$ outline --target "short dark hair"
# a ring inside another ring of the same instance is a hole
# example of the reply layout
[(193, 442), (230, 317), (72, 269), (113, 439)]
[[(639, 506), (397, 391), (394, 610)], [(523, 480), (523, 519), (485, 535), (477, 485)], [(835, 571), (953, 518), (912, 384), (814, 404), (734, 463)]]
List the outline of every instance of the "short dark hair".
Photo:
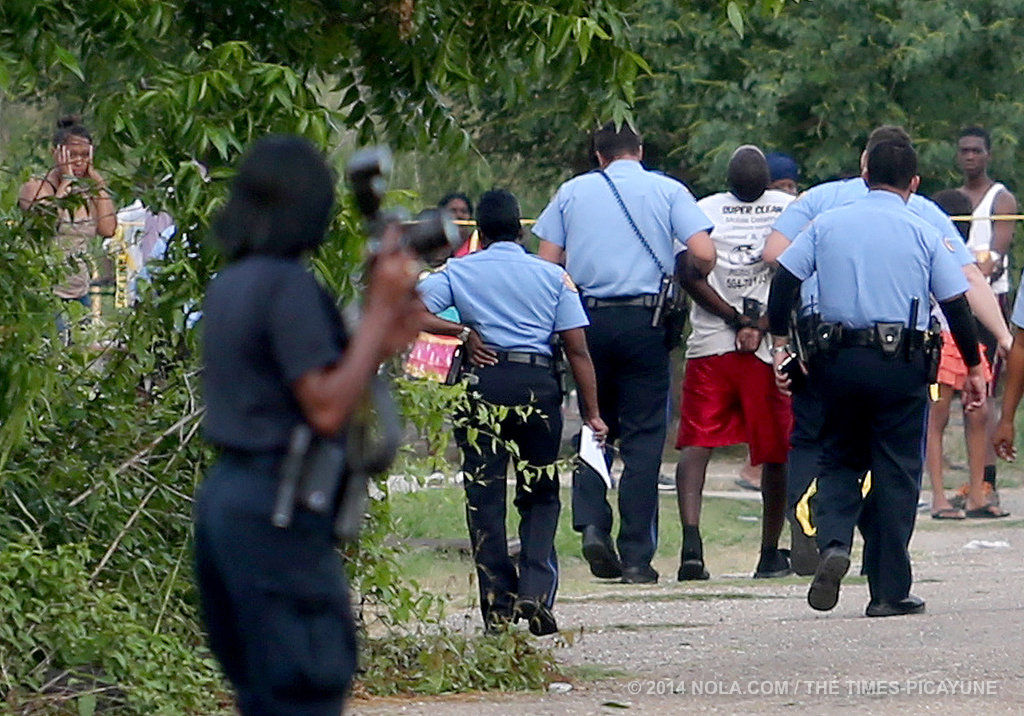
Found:
[[(971, 199), (963, 192), (958, 189), (946, 189), (933, 194), (932, 200), (950, 216), (971, 215), (974, 209)], [(971, 221), (955, 221), (953, 222), (960, 234), (962, 239), (966, 242), (969, 234)]]
[(442, 197), (437, 204), (438, 208), (446, 208), (448, 203), (455, 199), (460, 199), (464, 201), (468, 208), (470, 215), (473, 215), (474, 206), (467, 194), (460, 192), (450, 192)]
[(755, 201), (762, 196), (771, 180), (768, 162), (760, 149), (753, 145), (743, 145), (735, 150), (728, 165), (727, 178), (730, 190), (740, 201), (747, 202)]
[(911, 139), (908, 133), (903, 127), (896, 125), (881, 125), (873, 130), (868, 137), (865, 147), (865, 151), (870, 154), (874, 147), (883, 142), (902, 142), (908, 145), (912, 146)]
[(638, 153), (642, 144), (642, 138), (629, 123), (623, 123), (617, 128), (614, 122), (608, 122), (593, 133), (593, 151), (599, 153), (607, 160), (611, 160), (627, 154), (634, 154)]
[(878, 143), (869, 151), (867, 160), (868, 182), (869, 186), (887, 185), (901, 190), (908, 189), (911, 180), (917, 173), (917, 161), (916, 152), (909, 142), (889, 140)]
[(334, 177), (321, 152), (309, 141), (300, 137), (285, 135), (270, 135), (257, 140), (241, 159), (228, 201), (214, 222), (214, 232), (223, 254), (231, 261), (250, 254), (293, 257), (314, 249), (323, 241), (334, 199)]
[(53, 136), (53, 145), (58, 146), (66, 143), (70, 136), (77, 136), (82, 138), (92, 144), (92, 139), (91, 135), (87, 129), (81, 122), (81, 116), (72, 114), (63, 116), (56, 121), (57, 129)]
[(478, 206), (477, 224), (484, 239), (489, 242), (517, 240), (521, 234), (521, 213), (518, 199), (509, 191), (502, 189), (493, 189), (483, 194), (480, 198)]
[(982, 138), (987, 152), (991, 150), (991, 137), (989, 132), (981, 126), (973, 125), (962, 128), (958, 136), (958, 140), (966, 136), (973, 136)]

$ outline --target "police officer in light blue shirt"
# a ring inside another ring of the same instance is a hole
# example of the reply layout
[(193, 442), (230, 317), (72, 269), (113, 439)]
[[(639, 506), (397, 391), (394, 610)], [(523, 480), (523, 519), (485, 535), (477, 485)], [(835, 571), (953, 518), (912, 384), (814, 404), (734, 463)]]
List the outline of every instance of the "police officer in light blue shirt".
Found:
[[(597, 387), (583, 329), (588, 322), (575, 285), (563, 269), (527, 253), (518, 242), (522, 233), (518, 200), (506, 190), (485, 192), (478, 205), (478, 226), (483, 238), (481, 251), (449, 261), (445, 268), (421, 280), (419, 288), (424, 305), (432, 315), (455, 306), (463, 323), (455, 323), (436, 316), (425, 316), (423, 330), (462, 338), (469, 356), (470, 410), (457, 417), (455, 435), (463, 454), (468, 526), (476, 564), (484, 623), (490, 630), (512, 620), (525, 619), (532, 634), (545, 635), (558, 630), (552, 610), (558, 579), (554, 541), (560, 507), (558, 475), (552, 469), (558, 453), (562, 428), (561, 392), (554, 370), (551, 342), (555, 333), (561, 338), (581, 396), (584, 420), (602, 441), (608, 431), (598, 412)], [(516, 467), (516, 506), (519, 512), (521, 549), (517, 568), (508, 555), (506, 535), (506, 475), (510, 454), (508, 443), (516, 445), (519, 459), (529, 463), (525, 471)], [(489, 439), (496, 426), (479, 417), (479, 404), (529, 408), (525, 411), (511, 411), (497, 423), (497, 443)]]
[[(811, 382), (804, 389), (793, 393), (794, 426), (792, 434), (787, 476), (787, 498), (794, 518), (792, 568), (799, 574), (813, 574), (818, 558), (804, 532), (813, 534), (813, 492), (810, 488), (818, 472), (821, 444), (822, 404)], [(778, 217), (766, 242), (764, 256), (766, 261), (774, 262), (809, 222), (827, 210), (847, 205), (868, 195), (868, 185), (862, 176), (820, 184), (806, 191)], [(943, 236), (952, 239), (956, 257), (970, 286), (967, 296), (980, 321), (1000, 338), (1001, 346), (1009, 347), (1010, 337), (998, 303), (987, 281), (974, 262), (974, 258), (959, 239), (959, 234), (947, 215), (933, 201), (913, 193), (906, 204), (907, 209), (936, 228)], [(880, 142), (894, 140), (910, 142), (909, 136), (902, 127), (883, 125), (875, 129), (869, 137), (860, 162), (863, 174), (869, 151)], [(801, 314), (808, 323), (811, 315), (818, 311), (818, 279), (814, 274), (801, 287)], [(798, 509), (803, 504), (807, 510)]]
[[(789, 318), (799, 283), (818, 273), (820, 321), (810, 363), (810, 379), (823, 398), (822, 452), (815, 519), (821, 558), (808, 593), (808, 603), (816, 610), (831, 610), (837, 603), (840, 583), (849, 567), (854, 526), (859, 522), (864, 538), (864, 567), (871, 593), (866, 615), (876, 617), (923, 612), (924, 601), (910, 594), (911, 570), (908, 547), (915, 520), (922, 465), (921, 447), (926, 409), (929, 355), (925, 347), (929, 295), (936, 296), (970, 372), (964, 387), (966, 409), (976, 409), (984, 403), (985, 379), (978, 352), (976, 328), (964, 294), (969, 286), (955, 257), (955, 243), (904, 208), (918, 182), (916, 154), (908, 141), (882, 141), (870, 150), (867, 160), (867, 180), (871, 190), (865, 197), (819, 215), (779, 258), (780, 269), (770, 288), (769, 317), (777, 369), (786, 360)], [(872, 473), (871, 493), (862, 501), (860, 478), (868, 468)], [(787, 389), (790, 381), (780, 374), (780, 387)]]
[(655, 583), (659, 575), (650, 565), (657, 543), (657, 487), (666, 428), (669, 381), (669, 350), (663, 328), (651, 326), (654, 306), (663, 278), (674, 273), (677, 241), (710, 271), (716, 254), (708, 232), (712, 225), (682, 183), (643, 169), (641, 137), (630, 127), (607, 124), (594, 134), (594, 148), (601, 171), (581, 175), (564, 183), (540, 216), (533, 231), (541, 240), (539, 255), (557, 263), (563, 263), (583, 293), (590, 320), (586, 335), (598, 379), (601, 414), (609, 421), (609, 440), (618, 441), (624, 468), (619, 485), (620, 528), (616, 550), (611, 541), (612, 517), (603, 481), (594, 470), (581, 464), (573, 478), (573, 526), (583, 537), (583, 553), (594, 575), (634, 583)]

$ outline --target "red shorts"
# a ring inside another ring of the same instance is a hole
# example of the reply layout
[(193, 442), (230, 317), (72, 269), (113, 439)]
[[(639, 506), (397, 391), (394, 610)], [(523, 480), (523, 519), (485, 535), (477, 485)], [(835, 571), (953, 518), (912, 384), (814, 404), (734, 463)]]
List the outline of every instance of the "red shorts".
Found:
[(752, 353), (731, 352), (725, 354), (688, 359), (682, 387), (681, 414), (676, 447), (694, 446), (711, 448), (743, 443), (749, 443), (752, 465), (786, 462), (792, 425), (792, 413), (790, 399), (780, 393), (776, 386), (772, 366), (763, 362)]
[[(936, 382), (950, 386), (959, 391), (963, 389), (968, 370), (960, 352), (954, 341), (952, 334), (948, 331), (942, 331), (943, 343)], [(979, 343), (979, 350), (985, 375), (986, 382), (992, 382), (992, 372), (986, 357), (986, 350), (983, 345)]]

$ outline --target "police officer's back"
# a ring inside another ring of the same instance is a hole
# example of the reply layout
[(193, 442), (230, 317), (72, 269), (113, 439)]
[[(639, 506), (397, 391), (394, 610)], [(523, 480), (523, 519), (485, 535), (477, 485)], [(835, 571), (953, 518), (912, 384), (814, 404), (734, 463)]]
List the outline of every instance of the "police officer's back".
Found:
[(708, 232), (712, 225), (680, 182), (644, 169), (641, 163), (643, 152), (640, 136), (628, 125), (607, 124), (594, 134), (594, 150), (602, 171), (583, 174), (561, 185), (532, 230), (542, 239), (539, 253), (543, 257), (564, 265), (585, 296), (590, 322), (586, 336), (597, 374), (602, 415), (608, 420), (610, 441), (618, 440), (624, 467), (619, 486), (620, 527), (616, 551), (611, 541), (612, 512), (606, 498), (605, 484), (595, 471), (582, 465), (573, 476), (573, 526), (582, 534), (583, 552), (595, 576), (640, 583), (657, 581), (658, 575), (650, 563), (656, 549), (658, 482), (666, 428), (669, 379), (669, 352), (663, 327), (652, 326), (652, 315), (663, 280), (674, 272), (676, 246), (684, 246), (710, 271), (716, 255)]
[[(468, 506), (467, 519), (476, 562), (483, 620), (490, 629), (510, 620), (526, 619), (531, 632), (540, 636), (558, 629), (551, 611), (558, 579), (554, 540), (560, 506), (558, 475), (553, 471), (562, 432), (561, 391), (554, 371), (553, 334), (561, 337), (582, 398), (584, 420), (602, 439), (608, 430), (599, 416), (594, 373), (582, 329), (588, 323), (576, 288), (563, 269), (527, 253), (519, 243), (521, 228), (518, 201), (507, 191), (497, 190), (485, 193), (478, 205), (478, 222), (485, 247), (481, 251), (449, 261), (445, 268), (421, 281), (420, 290), (426, 309), (435, 314), (452, 306), (457, 307), (462, 325), (433, 316), (426, 318), (423, 328), (435, 333), (462, 336), (471, 364), (465, 375), (473, 402), (470, 410), (456, 419), (456, 437), (463, 454), (463, 469)], [(520, 513), (521, 550), (518, 568), (508, 556), (505, 532), (505, 484), (511, 444), (517, 446), (518, 458), (530, 464), (525, 471), (516, 465), (516, 505)], [(518, 407), (496, 423), (479, 417), (478, 405)]]
[[(911, 568), (907, 549), (914, 524), (922, 466), (921, 443), (927, 402), (929, 294), (938, 298), (971, 372), (965, 389), (974, 408), (984, 402), (984, 377), (980, 369), (975, 328), (964, 294), (968, 287), (949, 239), (904, 209), (918, 182), (914, 149), (906, 142), (881, 142), (868, 153), (868, 196), (820, 215), (779, 258), (781, 268), (773, 282), (769, 303), (771, 329), (776, 347), (786, 346), (786, 330), (798, 283), (817, 272), (821, 323), (815, 332), (815, 350), (810, 362), (810, 378), (824, 397), (823, 453), (818, 489), (817, 538), (821, 559), (807, 598), (813, 608), (826, 611), (836, 605), (841, 580), (849, 566), (849, 552), (859, 513), (865, 539), (864, 562), (870, 589), (869, 617), (923, 612), (924, 602), (910, 594)], [(869, 468), (872, 472), (872, 491), (862, 506), (860, 476)], [(786, 358), (783, 352), (775, 353), (776, 367)]]

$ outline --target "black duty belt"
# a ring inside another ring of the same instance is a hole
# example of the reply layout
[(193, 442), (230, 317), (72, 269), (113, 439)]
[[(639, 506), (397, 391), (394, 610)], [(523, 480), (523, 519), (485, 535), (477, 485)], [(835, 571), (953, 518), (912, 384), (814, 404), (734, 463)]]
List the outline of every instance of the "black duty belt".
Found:
[(546, 368), (550, 368), (553, 364), (552, 359), (546, 356), (534, 353), (515, 351), (496, 351), (499, 362), (506, 362), (537, 366)]
[[(885, 341), (887, 336), (874, 328), (864, 329), (855, 329), (843, 328), (838, 343), (839, 347), (867, 347), (882, 348), (886, 347)], [(904, 330), (902, 331), (902, 341), (909, 339), (911, 348), (919, 348), (923, 346), (926, 332), (918, 330)], [(901, 337), (897, 335), (891, 338), (892, 341), (900, 341)]]
[(620, 307), (630, 307), (635, 306), (639, 307), (654, 308), (656, 305), (658, 297), (656, 294), (646, 294), (644, 295), (627, 297), (603, 298), (585, 297), (585, 304), (587, 308)]

